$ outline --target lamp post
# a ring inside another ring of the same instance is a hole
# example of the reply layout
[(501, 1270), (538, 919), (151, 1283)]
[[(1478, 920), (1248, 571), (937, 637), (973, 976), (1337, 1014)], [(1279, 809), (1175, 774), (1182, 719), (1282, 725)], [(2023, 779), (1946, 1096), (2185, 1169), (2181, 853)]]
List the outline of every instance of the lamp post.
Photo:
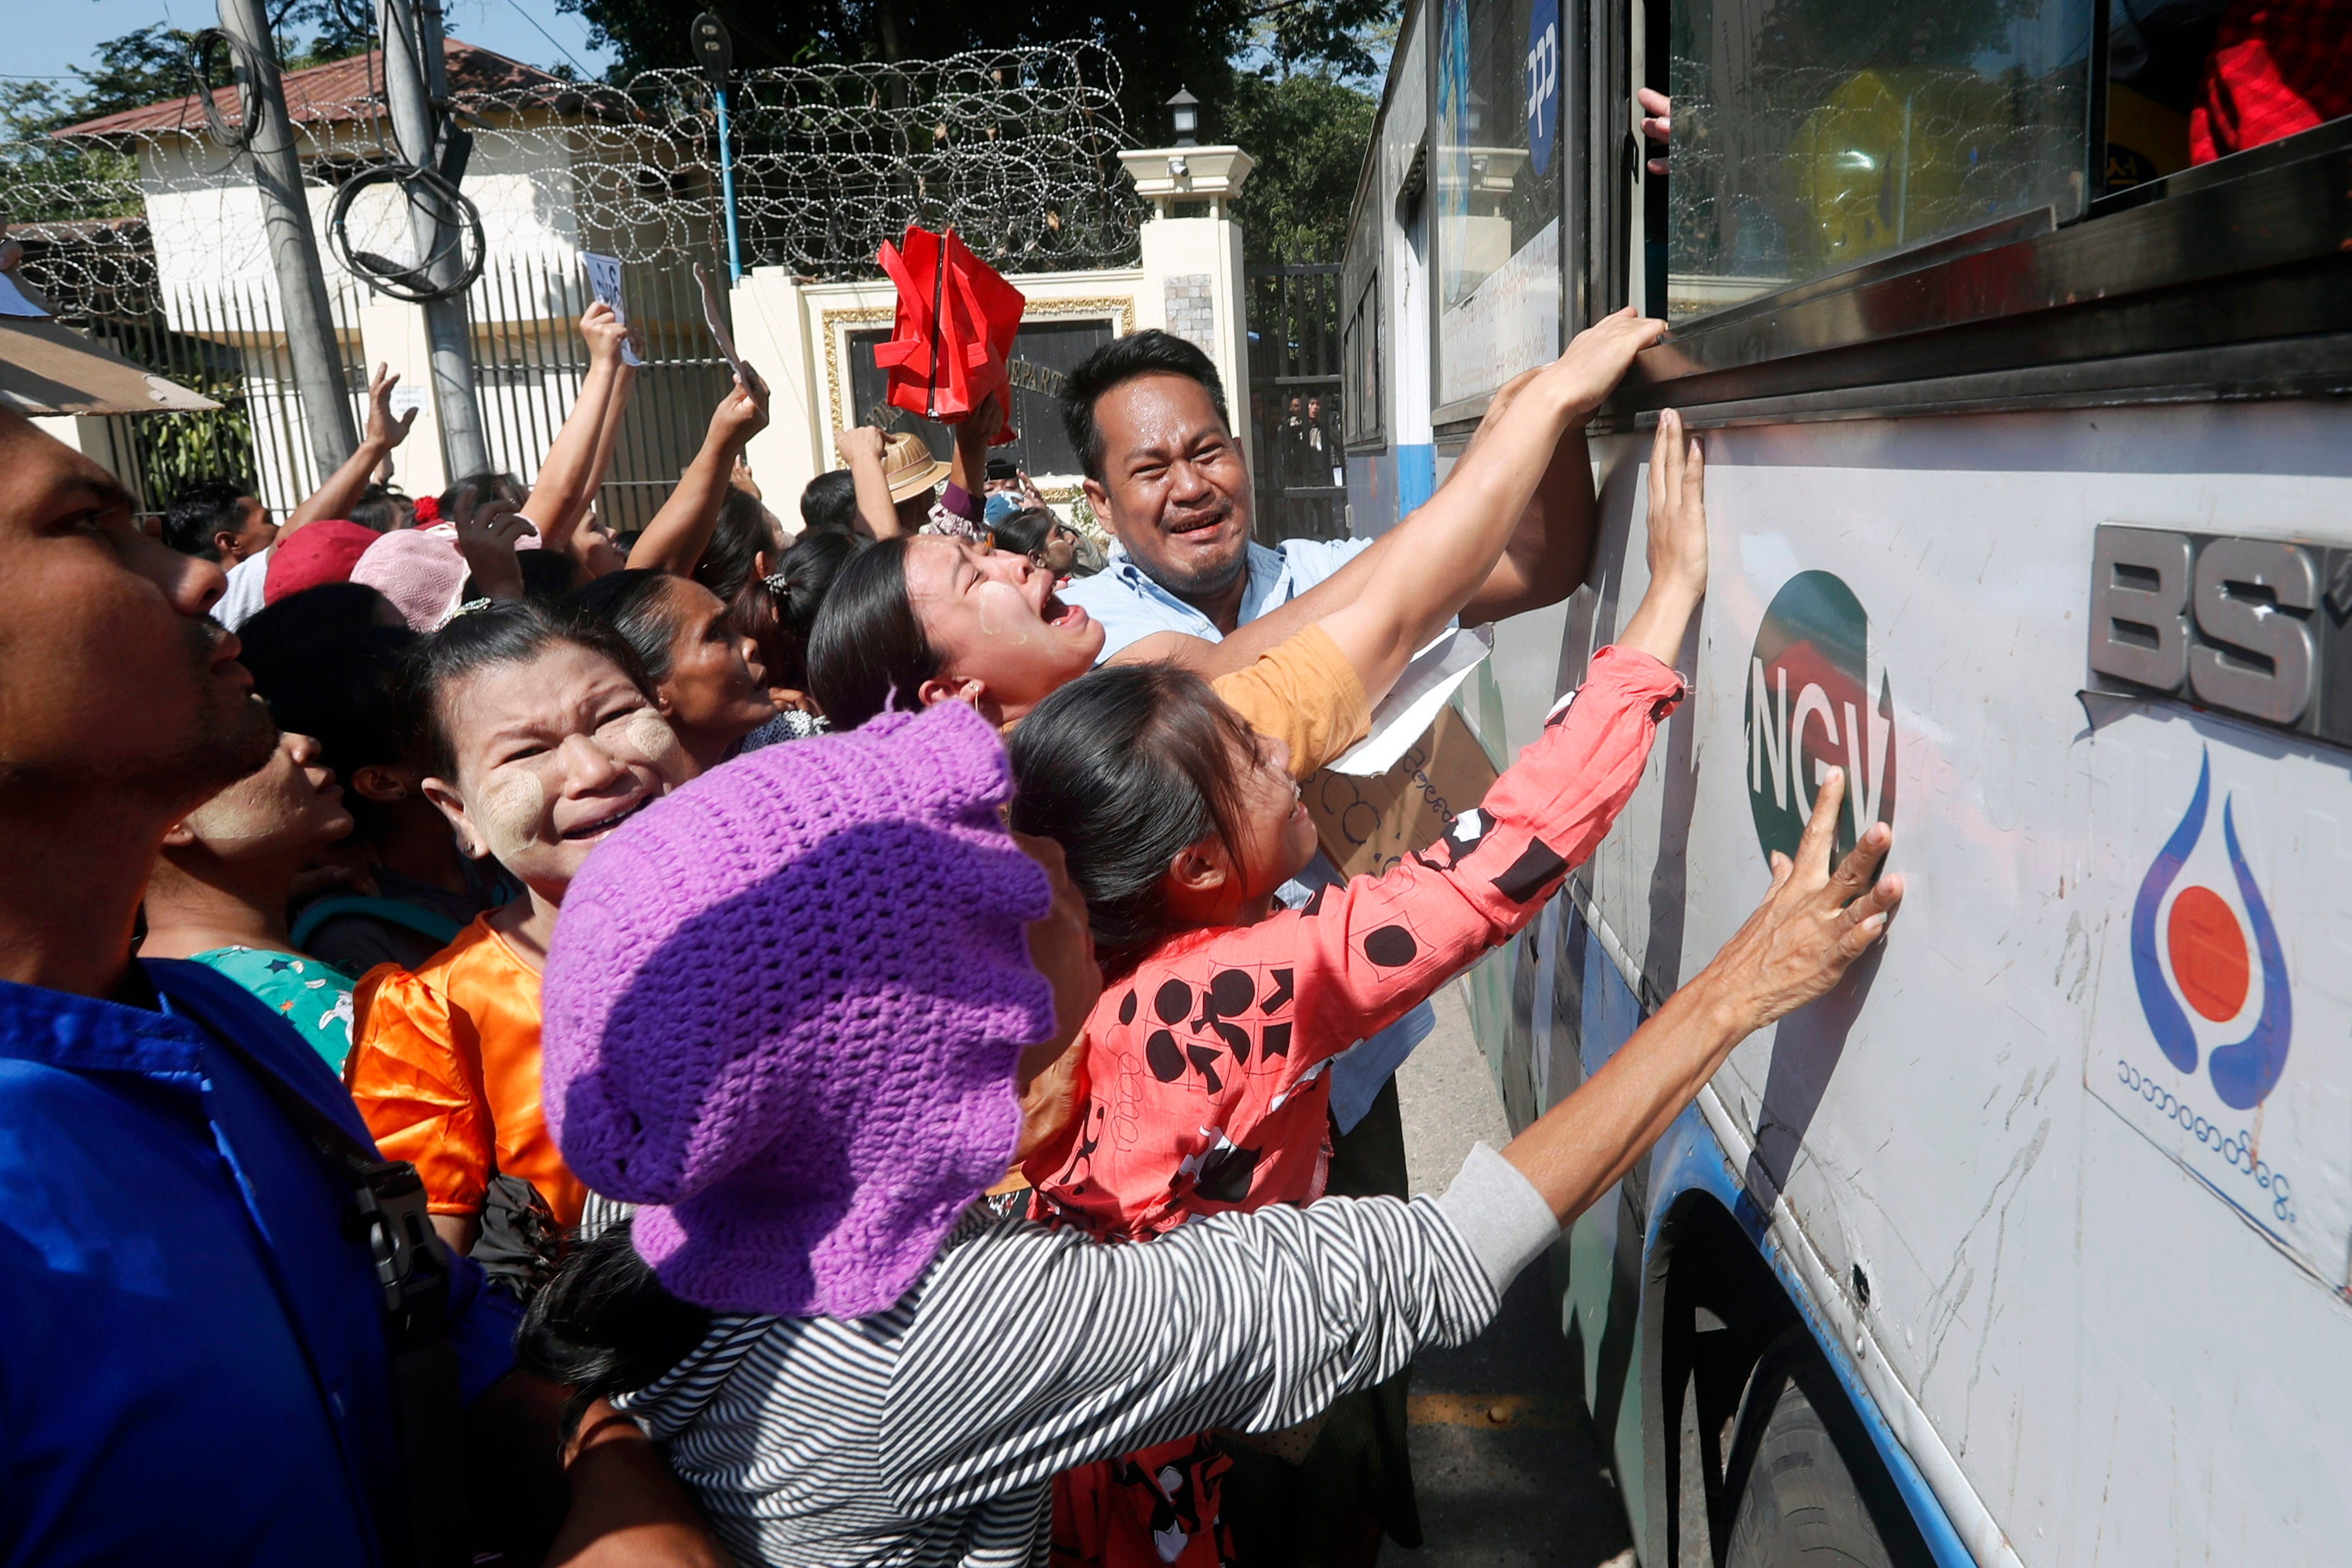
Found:
[(1181, 86), (1179, 91), (1165, 102), (1170, 110), (1174, 146), (1196, 146), (1199, 120), (1199, 99)]
[(728, 95), (728, 85), (731, 70), (731, 40), (723, 25), (711, 12), (699, 13), (691, 24), (690, 34), (694, 53), (714, 91), (730, 284), (740, 280), (741, 273), (737, 208), (733, 179)]

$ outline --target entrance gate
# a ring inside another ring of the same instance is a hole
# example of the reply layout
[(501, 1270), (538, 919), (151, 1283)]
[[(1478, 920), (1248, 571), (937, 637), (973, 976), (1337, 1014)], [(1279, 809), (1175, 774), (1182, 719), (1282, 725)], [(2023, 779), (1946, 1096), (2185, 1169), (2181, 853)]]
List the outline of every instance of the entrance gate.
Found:
[(1341, 413), (1340, 265), (1333, 261), (1260, 263), (1245, 267), (1250, 375), (1249, 411), (1254, 444), (1256, 530), (1259, 540), (1269, 545), (1286, 538), (1340, 538), (1348, 537)]

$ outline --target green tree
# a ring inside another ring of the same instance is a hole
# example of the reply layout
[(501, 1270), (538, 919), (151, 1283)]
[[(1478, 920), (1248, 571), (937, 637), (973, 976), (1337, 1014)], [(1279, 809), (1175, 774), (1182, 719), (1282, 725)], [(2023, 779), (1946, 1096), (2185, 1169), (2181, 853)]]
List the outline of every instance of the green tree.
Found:
[(1253, 155), (1256, 165), (1234, 209), (1244, 233), (1245, 252), (1255, 260), (1337, 259), (1344, 246), (1349, 212), (1376, 120), (1377, 101), (1372, 96), (1327, 74), (1299, 72), (1277, 77), (1237, 76), (1221, 133)]

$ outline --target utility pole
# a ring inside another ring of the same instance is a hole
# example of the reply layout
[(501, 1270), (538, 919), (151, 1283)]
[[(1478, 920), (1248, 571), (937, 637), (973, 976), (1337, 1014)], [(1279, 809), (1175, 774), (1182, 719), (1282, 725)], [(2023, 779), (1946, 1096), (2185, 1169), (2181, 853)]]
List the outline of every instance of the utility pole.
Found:
[[(417, 168), (435, 169), (438, 164), (436, 98), (446, 100), (439, 0), (382, 0), (385, 97), (403, 159)], [(490, 468), (476, 389), (469, 331), (463, 297), (453, 295), (424, 304), (436, 414), (447, 473), (454, 478)], [(447, 288), (461, 276), (460, 258), (441, 249), (450, 229), (436, 205), (432, 211), (410, 209), (414, 238), (420, 256), (434, 258), (425, 274), (435, 286)]]
[(220, 26), (235, 44), (236, 69), (250, 85), (253, 122), (247, 130), (256, 180), (311, 455), (320, 475), (330, 474), (355, 452), (358, 441), (315, 233), (311, 225), (293, 128), (288, 112), (264, 0), (219, 0)]

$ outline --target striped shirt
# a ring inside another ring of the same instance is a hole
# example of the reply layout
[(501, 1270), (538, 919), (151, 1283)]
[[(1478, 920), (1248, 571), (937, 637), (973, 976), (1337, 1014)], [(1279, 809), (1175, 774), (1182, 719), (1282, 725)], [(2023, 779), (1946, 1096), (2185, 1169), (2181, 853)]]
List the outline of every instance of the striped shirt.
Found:
[(991, 1568), (1045, 1564), (1049, 1550), (1049, 1480), (1058, 1470), (1217, 1427), (1267, 1433), (1301, 1424), (1343, 1394), (1389, 1378), (1425, 1345), (1460, 1345), (1486, 1326), (1509, 1280), (1559, 1234), (1549, 1207), (1513, 1166), (1481, 1146), (1444, 1197), (1342, 1199), (1200, 1219), (1148, 1243), (1111, 1244), (977, 1210), (959, 1224), (917, 1285), (889, 1311), (856, 1321), (720, 1315), (698, 1350), (651, 1385), (617, 1402), (664, 1445), (675, 1472), (694, 1490), (720, 1540), (742, 1564)]

